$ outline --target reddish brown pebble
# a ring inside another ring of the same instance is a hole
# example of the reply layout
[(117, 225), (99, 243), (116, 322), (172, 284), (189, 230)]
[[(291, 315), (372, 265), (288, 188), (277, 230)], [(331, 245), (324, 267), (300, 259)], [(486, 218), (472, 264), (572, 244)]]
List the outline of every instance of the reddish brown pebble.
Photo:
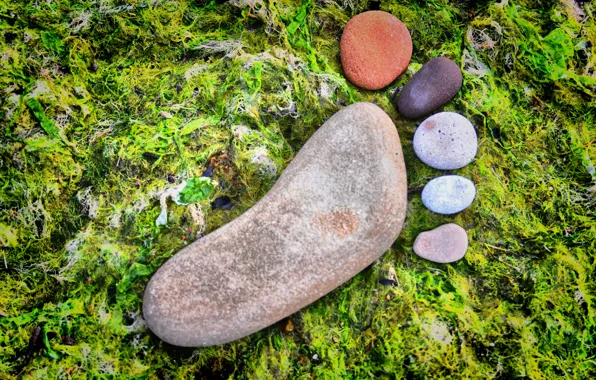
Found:
[(400, 20), (391, 14), (383, 11), (369, 11), (358, 15), (351, 19), (346, 26), (341, 39), (340, 48), (341, 60), (344, 72), (348, 79), (356, 85), (369, 90), (377, 90), (387, 86), (397, 78), (408, 66), (412, 53), (412, 41), (408, 29)]

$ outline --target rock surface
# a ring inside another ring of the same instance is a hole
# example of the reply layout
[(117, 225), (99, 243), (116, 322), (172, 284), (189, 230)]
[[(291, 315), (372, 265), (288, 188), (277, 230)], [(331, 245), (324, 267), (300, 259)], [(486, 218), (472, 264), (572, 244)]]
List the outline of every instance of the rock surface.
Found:
[(407, 199), (406, 173), (400, 141), (392, 119), (378, 107), (369, 103), (358, 103), (341, 110), (323, 124), (299, 152), (266, 196), (238, 218), (185, 248), (170, 259), (154, 274), (145, 291), (143, 310), (148, 327), (165, 342), (180, 346), (207, 346), (229, 342), (246, 336), (274, 323), (306, 306), (336, 288), (369, 265), (389, 248), (398, 236), (404, 221)]
[(342, 66), (345, 74), (352, 83), (364, 89), (375, 90), (385, 87), (395, 80), (407, 67), (410, 61), (413, 47), (410, 33), (404, 24), (392, 14), (382, 11), (367, 11), (352, 18), (345, 27), (340, 44), (340, 51)]
[(424, 116), (444, 105), (454, 97), (462, 86), (462, 74), (460, 69), (455, 62), (443, 57), (439, 57), (431, 60), (422, 67), (403, 88), (399, 94), (398, 101), (393, 103), (398, 109), (401, 115), (408, 119), (416, 119)]
[(464, 257), (468, 247), (468, 237), (466, 232), (463, 228), (456, 224), (451, 223), (443, 225), (432, 230), (420, 233), (415, 240), (413, 247), (414, 252), (419, 256), (427, 260), (438, 263), (449, 263), (457, 261)]
[(476, 190), (473, 182), (466, 178), (455, 175), (448, 175), (435, 178), (427, 183), (423, 189), (421, 195), (423, 204), (430, 210), (439, 214), (453, 214), (462, 211), (472, 203), (475, 197)]
[(414, 136), (413, 141), (414, 150), (419, 159), (431, 167), (443, 170), (451, 170), (463, 167), (470, 163), (474, 158), (477, 152), (478, 146), (477, 136), (474, 128), (467, 118), (456, 113), (450, 112), (442, 112), (431, 116), (424, 121), (417, 129)]

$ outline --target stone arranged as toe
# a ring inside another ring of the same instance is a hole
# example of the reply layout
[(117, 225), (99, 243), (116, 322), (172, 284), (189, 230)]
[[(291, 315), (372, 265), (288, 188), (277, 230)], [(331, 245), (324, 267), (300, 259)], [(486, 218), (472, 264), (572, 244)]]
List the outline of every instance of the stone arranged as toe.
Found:
[(420, 233), (415, 240), (413, 247), (414, 252), (422, 258), (437, 263), (449, 263), (457, 261), (464, 257), (468, 247), (468, 237), (466, 231), (457, 224), (449, 223), (436, 228), (432, 230)]
[(397, 18), (391, 14), (383, 11), (367, 11), (352, 18), (345, 27), (340, 43), (340, 53), (342, 66), (345, 74), (352, 83), (359, 87), (370, 90), (377, 90), (385, 87), (395, 80), (407, 67), (410, 61), (413, 47), (410, 33), (404, 24)]
[(460, 69), (456, 63), (447, 58), (439, 57), (431, 60), (424, 65), (401, 90), (396, 100), (394, 98), (394, 104), (398, 109), (401, 115), (408, 119), (412, 120), (417, 119), (429, 114), (442, 106), (451, 100), (457, 93), (462, 85), (462, 74)]
[(434, 179), (428, 182), (423, 189), (421, 195), (423, 204), (430, 210), (439, 214), (454, 214), (462, 211), (472, 204), (476, 194), (476, 190), (473, 182), (466, 178), (455, 175), (446, 175)]
[(421, 123), (415, 133), (413, 141), (414, 150), (419, 159), (429, 166), (437, 169), (446, 170), (452, 170), (461, 168), (467, 165), (473, 160), (476, 155), (478, 147), (477, 135), (473, 126), (468, 119), (463, 116), (453, 112), (442, 112), (431, 116)]

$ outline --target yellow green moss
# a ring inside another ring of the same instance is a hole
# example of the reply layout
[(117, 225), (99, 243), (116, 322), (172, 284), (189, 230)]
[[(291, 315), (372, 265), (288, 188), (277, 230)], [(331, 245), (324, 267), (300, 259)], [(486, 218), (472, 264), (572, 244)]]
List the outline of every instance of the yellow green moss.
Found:
[[(596, 373), (595, 309), (596, 179), (596, 31), (594, 3), (569, 0), (431, 1), (281, 1), (261, 0), (199, 1), (0, 1), (0, 378), (151, 378), (243, 379), (306, 378), (592, 378)], [(166, 345), (145, 328), (141, 313), (142, 293), (151, 274), (169, 257), (190, 242), (234, 219), (260, 199), (318, 126), (344, 105), (358, 101), (373, 101), (392, 115), (402, 139), (410, 189), (407, 221), (399, 239), (384, 257), (328, 296), (290, 317), (293, 329), (275, 325), (238, 342), (210, 348), (184, 349)], [(454, 217), (438, 216), (423, 208), (419, 194), (422, 185), (440, 173), (416, 160), (411, 141), (417, 124), (400, 118), (389, 101), (394, 90), (407, 82), (426, 60), (441, 55), (456, 60), (465, 75), (463, 89), (444, 109), (463, 113), (476, 125), (480, 144), (477, 160), (457, 173), (475, 180), (478, 197), (469, 209)], [(359, 90), (342, 77), (338, 44), (344, 24), (356, 13), (379, 8), (399, 16), (412, 33), (414, 52), (410, 68), (387, 89), (375, 92)], [(465, 259), (452, 265), (436, 265), (417, 258), (411, 250), (416, 234), (452, 220), (467, 229), (471, 244)], [(156, 225), (164, 192), (201, 175), (211, 166), (215, 188), (185, 205), (164, 198), (168, 213), (167, 226)], [(222, 195), (233, 201), (232, 210), (212, 209), (209, 204)]]

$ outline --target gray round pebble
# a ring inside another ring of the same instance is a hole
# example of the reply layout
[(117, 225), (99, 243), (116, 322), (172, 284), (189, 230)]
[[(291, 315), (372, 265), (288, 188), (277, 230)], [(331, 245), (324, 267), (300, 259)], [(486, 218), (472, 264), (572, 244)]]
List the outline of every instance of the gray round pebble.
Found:
[(455, 175), (448, 175), (435, 178), (427, 183), (424, 188), (421, 195), (423, 204), (430, 210), (439, 214), (452, 214), (457, 213), (467, 208), (473, 201), (476, 194), (476, 190), (473, 182), (466, 178)]
[(413, 140), (413, 144), (416, 155), (426, 164), (434, 168), (444, 170), (451, 170), (461, 168), (470, 163), (476, 155), (478, 146), (477, 136), (473, 126), (468, 119), (463, 116), (453, 112), (442, 112), (431, 116), (421, 123), (415, 133)]

